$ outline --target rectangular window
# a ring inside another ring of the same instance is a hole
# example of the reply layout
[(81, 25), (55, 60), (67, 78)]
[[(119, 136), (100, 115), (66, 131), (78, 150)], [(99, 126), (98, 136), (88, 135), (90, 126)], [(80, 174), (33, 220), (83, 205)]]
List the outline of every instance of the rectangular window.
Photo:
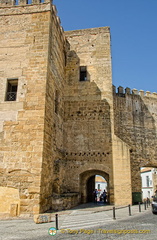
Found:
[(146, 186), (149, 187), (150, 186), (149, 183), (149, 176), (146, 176)]
[(80, 81), (86, 81), (87, 79), (87, 67), (85, 66), (80, 66)]
[(16, 101), (17, 93), (18, 83), (18, 79), (8, 79), (7, 84), (6, 99), (6, 101)]

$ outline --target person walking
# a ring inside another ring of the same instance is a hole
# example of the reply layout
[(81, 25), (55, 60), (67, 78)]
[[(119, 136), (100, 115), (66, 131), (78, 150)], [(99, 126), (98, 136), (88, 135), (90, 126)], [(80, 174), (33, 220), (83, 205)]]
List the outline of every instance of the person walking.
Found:
[(97, 203), (97, 198), (98, 192), (96, 188), (93, 193), (94, 197), (94, 203)]
[(106, 190), (104, 190), (103, 194), (103, 198), (105, 204), (106, 202), (107, 194)]

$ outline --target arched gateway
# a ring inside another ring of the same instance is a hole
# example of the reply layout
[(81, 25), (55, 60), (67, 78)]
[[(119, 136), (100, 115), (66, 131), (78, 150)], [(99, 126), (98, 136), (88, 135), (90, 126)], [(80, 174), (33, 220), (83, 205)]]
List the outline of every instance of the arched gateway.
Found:
[(106, 172), (99, 170), (92, 169), (94, 170), (89, 170), (84, 172), (80, 174), (80, 185), (81, 201), (82, 203), (91, 202), (93, 201), (93, 192), (95, 188), (95, 176), (97, 175), (101, 175), (107, 181), (108, 189), (108, 195), (110, 199), (110, 195), (109, 178), (109, 174), (106, 173)]
[(132, 204), (132, 196), (141, 191), (140, 167), (157, 166), (157, 94), (148, 92), (126, 89), (119, 87), (117, 92), (112, 83), (112, 74), (110, 42), (110, 27), (105, 27), (77, 30), (65, 32), (62, 30), (55, 6), (48, 0), (43, 3), (38, 0), (26, 5), (26, 1), (19, 0), (19, 6), (14, 6), (14, 0), (0, 0), (0, 24), (4, 28), (0, 28), (1, 44), (3, 48), (0, 54), (0, 70), (1, 74), (0, 101), (0, 145), (1, 149), (0, 154), (0, 194), (1, 206), (0, 211), (3, 215), (16, 216), (22, 214), (30, 215), (44, 212), (50, 209), (68, 209), (79, 204), (90, 200), (95, 175), (100, 175), (105, 178), (108, 183), (109, 203), (117, 205)]

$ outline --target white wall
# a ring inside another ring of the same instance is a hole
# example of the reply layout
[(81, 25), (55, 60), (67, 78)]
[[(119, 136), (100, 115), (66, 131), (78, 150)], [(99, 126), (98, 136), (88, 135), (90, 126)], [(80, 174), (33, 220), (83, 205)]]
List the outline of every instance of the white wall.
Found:
[(149, 198), (151, 198), (152, 197), (154, 193), (153, 184), (153, 179), (152, 175), (153, 173), (153, 169), (145, 172), (143, 172), (141, 173), (142, 187), (142, 198), (144, 199), (148, 197)]

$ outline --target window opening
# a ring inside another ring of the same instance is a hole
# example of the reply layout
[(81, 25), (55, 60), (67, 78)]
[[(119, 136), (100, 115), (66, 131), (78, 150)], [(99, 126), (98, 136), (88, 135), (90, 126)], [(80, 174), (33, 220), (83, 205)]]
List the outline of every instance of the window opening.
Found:
[(55, 113), (57, 114), (58, 113), (59, 101), (59, 94), (58, 90), (56, 90), (55, 95)]
[(87, 67), (85, 66), (80, 66), (80, 81), (86, 81), (87, 79)]
[(18, 80), (16, 79), (10, 79), (9, 81), (8, 79), (7, 85), (6, 100), (7, 101), (16, 101), (17, 93), (18, 84)]
[(149, 176), (146, 176), (146, 186), (149, 187)]

